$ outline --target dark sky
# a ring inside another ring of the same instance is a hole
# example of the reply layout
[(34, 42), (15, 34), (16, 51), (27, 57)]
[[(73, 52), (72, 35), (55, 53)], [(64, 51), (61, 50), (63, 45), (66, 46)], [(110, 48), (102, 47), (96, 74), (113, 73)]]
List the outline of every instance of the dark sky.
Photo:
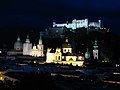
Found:
[(46, 27), (52, 26), (52, 22), (55, 21), (59, 23), (62, 22), (66, 22), (67, 19), (70, 23), (72, 21), (70, 20), (77, 18), (75, 19), (87, 18), (92, 19), (90, 18), (98, 19), (102, 19), (103, 25), (108, 28), (111, 28), (114, 32), (118, 32), (120, 33), (119, 27), (120, 25), (120, 0), (1, 0), (0, 3), (0, 27), (16, 26), (25, 27), (39, 27), (37, 28), (44, 27), (48, 28)]

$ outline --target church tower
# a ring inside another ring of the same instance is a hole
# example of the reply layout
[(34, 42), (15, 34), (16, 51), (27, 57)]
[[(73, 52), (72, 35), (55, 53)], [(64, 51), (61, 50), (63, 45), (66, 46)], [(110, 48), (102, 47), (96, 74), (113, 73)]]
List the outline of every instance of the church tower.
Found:
[(32, 43), (30, 43), (29, 36), (27, 35), (26, 41), (23, 45), (23, 55), (30, 55), (32, 48)]
[(39, 51), (39, 56), (44, 56), (44, 52), (43, 54), (44, 49), (44, 45), (42, 43), (42, 37), (40, 33), (39, 44), (38, 43), (37, 47)]
[(87, 47), (87, 52), (85, 52), (85, 58), (86, 60), (90, 59), (90, 54), (88, 49)]
[(66, 38), (65, 43), (62, 44), (63, 53), (69, 53), (67, 52), (72, 53), (72, 48), (70, 43), (68, 43), (68, 38)]
[(55, 60), (58, 62), (62, 60), (62, 56), (61, 49), (60, 48), (56, 48), (55, 56)]
[(93, 55), (94, 59), (97, 59), (98, 61), (98, 48), (97, 41), (96, 38), (94, 43), (93, 50)]

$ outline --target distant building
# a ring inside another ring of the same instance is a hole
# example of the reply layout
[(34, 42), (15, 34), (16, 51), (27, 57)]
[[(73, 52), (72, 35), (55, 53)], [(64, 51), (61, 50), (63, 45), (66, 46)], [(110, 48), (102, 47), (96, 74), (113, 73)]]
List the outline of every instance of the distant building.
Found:
[(80, 55), (82, 54), (72, 53), (72, 49), (71, 44), (68, 43), (68, 39), (67, 38), (64, 44), (62, 44), (62, 50), (61, 48), (57, 48), (55, 49), (49, 48), (47, 49), (46, 58), (46, 63), (53, 63), (66, 64), (70, 64), (74, 66), (83, 66), (84, 60), (84, 56)]
[(68, 53), (66, 52), (71, 53), (72, 53), (72, 47), (70, 43), (68, 43), (68, 39), (66, 37), (65, 43), (62, 44), (63, 53)]
[(14, 44), (14, 49), (10, 51), (7, 52), (7, 55), (22, 55), (23, 46), (21, 40), (20, 42), (20, 37), (18, 37), (16, 42)]
[(94, 43), (93, 50), (93, 55), (94, 59), (97, 59), (98, 61), (98, 48), (97, 41), (96, 38)]
[(44, 51), (43, 53), (44, 49), (44, 45), (42, 43), (42, 38), (40, 34), (40, 37), (39, 42), (37, 46), (34, 45), (32, 49), (32, 43), (30, 43), (30, 40), (28, 35), (25, 42), (25, 43), (22, 44), (21, 40), (20, 42), (20, 37), (17, 38), (17, 40), (14, 45), (14, 50), (11, 50), (7, 52), (7, 55), (25, 55), (37, 57), (43, 57), (44, 55)]
[(39, 44), (36, 46), (34, 45), (30, 53), (31, 56), (39, 57), (43, 57), (44, 55), (43, 50), (44, 52), (44, 45), (42, 43), (42, 38), (40, 34)]
[(22, 43), (20, 40), (20, 37), (18, 37), (16, 42), (14, 44), (14, 50), (18, 51), (22, 51), (23, 48)]
[(75, 19), (71, 21), (73, 22), (72, 23), (68, 23), (56, 24), (56, 22), (53, 22), (53, 27), (64, 27), (74, 29), (85, 27), (85, 28), (90, 27), (99, 27), (100, 29), (101, 25), (101, 20), (98, 20), (98, 22), (89, 22), (88, 19), (77, 20)]
[(89, 22), (89, 25), (87, 26), (92, 27), (97, 27), (101, 28), (101, 20), (98, 20), (98, 22)]
[(85, 58), (86, 60), (90, 59), (90, 51), (89, 53), (88, 49), (87, 47), (87, 52), (85, 52)]
[(91, 32), (91, 31), (104, 32), (102, 33), (107, 32), (108, 32), (108, 29), (104, 28), (100, 28), (102, 27), (101, 22), (101, 20), (99, 20), (96, 22), (91, 22), (87, 19), (83, 19), (79, 20), (74, 19), (74, 21), (73, 19), (71, 23), (68, 22), (64, 23), (57, 24), (59, 23), (53, 22), (53, 27), (50, 27), (48, 31), (49, 38), (50, 37), (57, 37), (64, 38), (65, 37), (64, 33), (65, 35), (66, 31), (70, 31), (76, 33), (76, 32), (80, 32), (80, 34), (83, 33), (85, 34)]
[(30, 55), (32, 48), (32, 43), (30, 43), (29, 35), (28, 37), (27, 35), (26, 41), (23, 45), (23, 55)]

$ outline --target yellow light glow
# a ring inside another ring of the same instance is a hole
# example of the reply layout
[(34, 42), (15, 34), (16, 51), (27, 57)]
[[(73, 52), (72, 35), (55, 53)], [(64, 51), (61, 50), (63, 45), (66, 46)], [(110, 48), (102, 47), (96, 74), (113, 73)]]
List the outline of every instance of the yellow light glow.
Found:
[[(60, 48), (56, 48), (56, 52), (53, 53), (49, 52), (51, 51), (51, 48), (49, 48), (47, 49), (47, 53), (46, 53), (46, 63), (55, 63), (55, 64), (59, 63), (59, 64), (68, 64), (68, 65), (73, 65), (73, 66), (83, 66), (83, 63), (84, 63), (84, 56), (77, 56), (77, 55), (72, 55), (72, 54), (66, 56), (62, 56), (62, 53)], [(72, 50), (72, 48), (69, 48), (69, 51), (71, 51)], [(66, 52), (66, 48), (64, 48)], [(68, 48), (67, 48), (68, 49)], [(64, 50), (63, 50), (64, 51)], [(64, 52), (63, 53), (64, 53)], [(72, 52), (71, 53), (72, 53)]]
[(36, 61), (33, 62), (36, 63)]
[(0, 80), (3, 81), (5, 79), (1, 76), (0, 75)]

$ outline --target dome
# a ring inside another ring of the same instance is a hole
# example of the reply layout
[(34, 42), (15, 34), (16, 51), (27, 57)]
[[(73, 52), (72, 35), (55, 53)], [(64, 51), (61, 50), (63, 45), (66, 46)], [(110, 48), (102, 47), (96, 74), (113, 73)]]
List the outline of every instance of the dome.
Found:
[(14, 49), (17, 50), (22, 50), (23, 44), (22, 46), (22, 42), (21, 42), (19, 37), (18, 37), (16, 42), (14, 44)]
[(20, 41), (20, 37), (18, 37), (16, 42), (15, 42), (14, 46), (22, 46), (22, 42)]
[(17, 46), (22, 46), (22, 42), (18, 41), (20, 42), (17, 41), (17, 43), (16, 41), (14, 45)]

